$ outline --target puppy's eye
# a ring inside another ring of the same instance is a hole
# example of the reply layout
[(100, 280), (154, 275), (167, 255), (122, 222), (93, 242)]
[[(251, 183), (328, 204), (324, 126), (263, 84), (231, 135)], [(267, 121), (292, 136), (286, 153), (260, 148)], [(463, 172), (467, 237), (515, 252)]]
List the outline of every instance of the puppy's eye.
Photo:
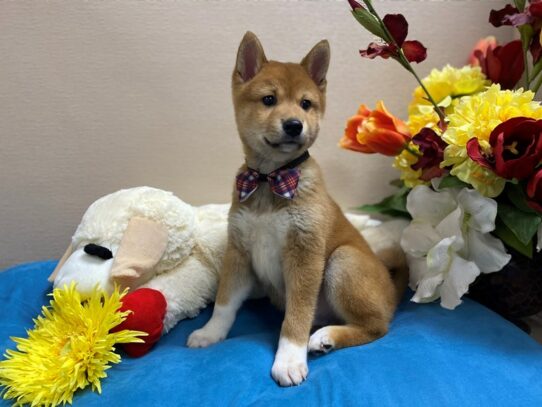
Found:
[(302, 108), (302, 109), (307, 110), (311, 108), (312, 104), (312, 102), (311, 101), (307, 99), (303, 99), (300, 104)]
[(262, 98), (262, 101), (265, 106), (272, 106), (276, 104), (276, 97), (272, 95), (267, 95)]

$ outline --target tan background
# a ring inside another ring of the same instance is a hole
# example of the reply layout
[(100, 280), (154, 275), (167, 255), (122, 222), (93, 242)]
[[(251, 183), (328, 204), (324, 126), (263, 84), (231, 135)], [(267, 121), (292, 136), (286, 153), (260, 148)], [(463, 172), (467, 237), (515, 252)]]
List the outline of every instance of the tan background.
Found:
[[(242, 158), (233, 120), (230, 100), (229, 79), (238, 42), (247, 28), (258, 34), (269, 57), (281, 60), (299, 60), (321, 37), (331, 40), (332, 62), (329, 75), (328, 111), (317, 146), (312, 151), (322, 165), (332, 194), (345, 207), (378, 200), (391, 190), (386, 181), (396, 177), (390, 159), (341, 151), (336, 146), (346, 120), (362, 101), (373, 107), (378, 98), (384, 99), (392, 112), (404, 117), (407, 103), (415, 82), (393, 62), (360, 60), (357, 50), (372, 40), (350, 16), (346, 1), (96, 1), (4, 1), (0, 1), (0, 268), (19, 262), (60, 256), (86, 207), (98, 197), (126, 186), (149, 185), (171, 190), (189, 203), (227, 202), (233, 175)], [(504, 5), (504, 1), (389, 1), (375, 2), (381, 12), (403, 12), (411, 24), (411, 38), (421, 40), (429, 49), (429, 59), (418, 68), (421, 75), (448, 62), (462, 65), (473, 43), (481, 36), (498, 32), (502, 40), (511, 36), (511, 29), (494, 30), (487, 22), (489, 10)]]

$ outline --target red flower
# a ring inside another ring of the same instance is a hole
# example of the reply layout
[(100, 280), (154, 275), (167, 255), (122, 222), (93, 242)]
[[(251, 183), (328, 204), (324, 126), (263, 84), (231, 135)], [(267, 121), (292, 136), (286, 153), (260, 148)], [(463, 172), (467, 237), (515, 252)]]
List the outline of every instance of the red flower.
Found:
[(424, 181), (428, 181), (433, 178), (442, 176), (445, 172), (445, 170), (439, 167), (444, 157), (444, 150), (447, 145), (435, 131), (429, 128), (423, 128), (419, 133), (412, 138), (412, 142), (417, 145), (418, 145), (422, 155), (415, 164), (411, 165), (412, 170), (422, 169), (422, 175), (419, 177)]
[(527, 188), (528, 204), (534, 209), (542, 213), (542, 169), (539, 169), (530, 179), (528, 183)]
[(527, 8), (528, 14), (535, 18), (541, 18), (542, 16), (542, 0), (531, 0), (529, 5)]
[(500, 10), (491, 10), (489, 21), (496, 27), (504, 25), (512, 25), (516, 27), (527, 24), (531, 26), (533, 30), (533, 34), (531, 37), (529, 47), (530, 52), (533, 58), (533, 63), (537, 63), (542, 56), (542, 47), (540, 43), (540, 29), (542, 26), (542, 0), (531, 0), (522, 13), (517, 8), (509, 4)]
[(527, 10), (529, 14), (534, 20), (530, 23), (533, 27), (534, 31), (529, 48), (531, 54), (533, 59), (533, 64), (535, 64), (539, 61), (542, 56), (541, 34), (542, 20), (542, 0), (531, 0)]
[(481, 50), (475, 50), (474, 55), (477, 59), (483, 73), (494, 83), (500, 84), (503, 89), (512, 89), (521, 78), (524, 68), (524, 60), (522, 54), (522, 45), (520, 40), (514, 40), (503, 46), (498, 46), (492, 49), (490, 46), (487, 47), (485, 56)]
[(359, 50), (361, 56), (366, 58), (373, 59), (378, 56), (387, 59), (390, 57), (397, 57), (397, 47), (394, 45), (383, 44), (375, 42), (371, 42), (368, 46), (366, 50)]
[(483, 151), (477, 138), (470, 139), (467, 144), (467, 152), (470, 158), (482, 166), (492, 169), (498, 175), (507, 179), (516, 179), (520, 180), (529, 177), (542, 160), (542, 120), (538, 120), (525, 117), (517, 117), (508, 120), (498, 125), (492, 132), (489, 139), (489, 143), (492, 149), (492, 153), (488, 154)]
[(506, 5), (503, 9), (497, 10), (491, 10), (489, 20), (490, 23), (496, 27), (499, 27), (505, 25), (512, 25), (516, 27), (526, 24), (538, 25), (542, 16), (542, 0), (531, 0), (529, 4), (525, 8), (523, 12), (521, 12), (515, 7), (509, 4)]
[(349, 3), (353, 11), (359, 8), (364, 9), (364, 8), (361, 4), (354, 0), (348, 0)]
[(497, 10), (491, 10), (489, 18), (489, 21), (493, 26), (498, 27), (505, 25), (512, 25), (517, 26), (529, 23), (531, 19), (530, 15), (526, 12), (521, 12), (515, 7), (509, 4), (507, 4), (503, 9)]
[(539, 61), (542, 56), (542, 46), (540, 42), (541, 33), (540, 29), (533, 34), (533, 38), (529, 47), (529, 50), (532, 56), (533, 60), (533, 64), (535, 64)]
[(426, 59), (427, 55), (427, 49), (418, 41), (405, 41), (408, 33), (408, 23), (403, 15), (399, 14), (388, 14), (383, 18), (383, 22), (393, 39), (393, 42), (383, 44), (374, 42), (370, 43), (366, 50), (360, 50), (360, 56), (372, 59), (378, 56), (386, 59), (390, 57), (398, 58), (398, 46), (402, 50), (406, 58), (410, 62), (414, 62), (419, 63)]

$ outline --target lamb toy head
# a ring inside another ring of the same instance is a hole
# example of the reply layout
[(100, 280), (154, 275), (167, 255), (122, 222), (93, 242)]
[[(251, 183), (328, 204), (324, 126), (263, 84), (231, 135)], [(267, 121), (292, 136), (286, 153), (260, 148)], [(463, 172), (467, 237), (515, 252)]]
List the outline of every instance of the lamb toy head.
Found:
[[(153, 331), (167, 332), (181, 319), (194, 316), (213, 299), (216, 288), (220, 263), (226, 242), (227, 216), (229, 205), (208, 205), (201, 207), (194, 207), (182, 201), (170, 192), (148, 187), (136, 187), (115, 192), (96, 200), (86, 211), (72, 238), (71, 243), (49, 279), (55, 288), (74, 283), (84, 299), (97, 286), (110, 294), (116, 284), (131, 291), (124, 302), (129, 304), (139, 323), (134, 326), (134, 317), (130, 322), (130, 329), (137, 329), (149, 332), (149, 324)], [(143, 311), (137, 312), (139, 301), (133, 298), (144, 293), (146, 305), (150, 302), (157, 305), (150, 316), (148, 307)], [(140, 355), (142, 346), (131, 344), (137, 351), (131, 354)], [(137, 288), (145, 288), (144, 292)]]

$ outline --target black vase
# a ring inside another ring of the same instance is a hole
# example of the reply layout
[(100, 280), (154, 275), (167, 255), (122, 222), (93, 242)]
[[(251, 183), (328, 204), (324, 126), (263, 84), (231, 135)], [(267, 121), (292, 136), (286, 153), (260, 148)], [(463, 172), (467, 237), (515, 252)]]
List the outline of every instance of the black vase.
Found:
[(482, 304), (514, 323), (524, 330), (528, 332), (530, 328), (520, 319), (542, 312), (542, 251), (534, 254), (532, 260), (509, 248), (512, 258), (503, 269), (498, 272), (480, 275), (469, 287), (469, 297)]

